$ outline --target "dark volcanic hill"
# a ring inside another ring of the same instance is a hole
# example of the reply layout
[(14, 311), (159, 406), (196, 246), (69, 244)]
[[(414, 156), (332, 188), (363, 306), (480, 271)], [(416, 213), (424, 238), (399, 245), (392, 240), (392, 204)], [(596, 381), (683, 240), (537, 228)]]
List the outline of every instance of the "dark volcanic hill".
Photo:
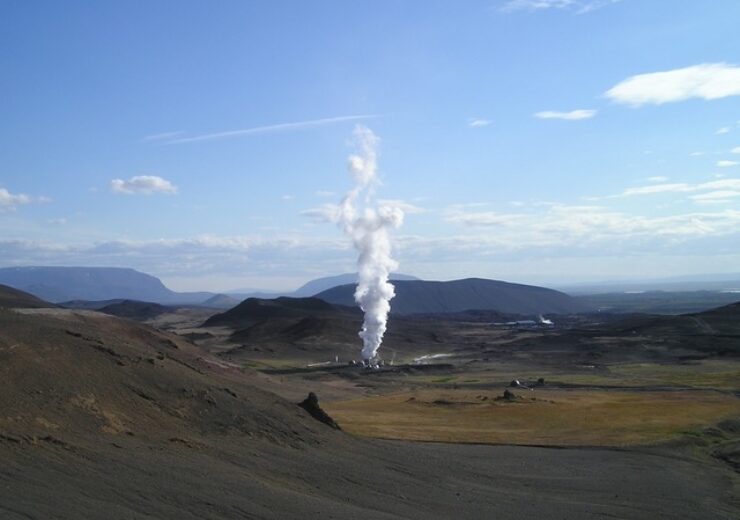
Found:
[(171, 308), (155, 303), (130, 300), (122, 300), (124, 301), (112, 303), (97, 310), (103, 313), (137, 321), (143, 321), (151, 319), (169, 311)]
[[(455, 313), (470, 310), (492, 310), (507, 314), (533, 315), (542, 314), (569, 314), (590, 310), (587, 305), (564, 293), (546, 288), (484, 279), (472, 278), (445, 282), (431, 281), (394, 281), (396, 296), (391, 302), (392, 314), (418, 314)], [(315, 296), (330, 303), (347, 306), (355, 306), (353, 295), (355, 289), (355, 285), (344, 285), (320, 293)]]
[(213, 295), (209, 293), (178, 293), (170, 290), (156, 277), (127, 268), (89, 267), (11, 267), (0, 269), (0, 283), (28, 292), (48, 301), (57, 302), (76, 300), (93, 300), (128, 299), (161, 303), (198, 303)]
[[(282, 297), (272, 300), (248, 299), (226, 312), (211, 317), (203, 325), (207, 327), (218, 326), (232, 329), (231, 342), (241, 345), (224, 354), (226, 358), (233, 359), (247, 358), (255, 352), (263, 356), (291, 359), (305, 358), (313, 361), (339, 357), (344, 361), (357, 358), (362, 344), (358, 334), (362, 324), (362, 313), (356, 308), (333, 305), (317, 298), (294, 298)], [(446, 340), (446, 334), (430, 326), (430, 319), (420, 320), (398, 317), (390, 321), (384, 343), (390, 357), (394, 351), (409, 353), (414, 350), (420, 342), (426, 345), (430, 342), (436, 345)]]
[(205, 322), (203, 326), (229, 326), (235, 328), (242, 328), (261, 321), (282, 318), (301, 318), (311, 315), (320, 315), (335, 314), (340, 311), (334, 306), (318, 298), (300, 298), (280, 297), (273, 300), (269, 299), (248, 298), (238, 305), (225, 312), (213, 316)]
[(610, 327), (627, 332), (646, 333), (669, 336), (679, 334), (693, 338), (717, 336), (736, 336), (738, 341), (738, 353), (740, 353), (740, 302), (697, 313), (678, 315), (636, 315), (614, 322)]
[(35, 308), (54, 307), (54, 305), (40, 299), (35, 296), (8, 286), (0, 285), (0, 307), (13, 308)]

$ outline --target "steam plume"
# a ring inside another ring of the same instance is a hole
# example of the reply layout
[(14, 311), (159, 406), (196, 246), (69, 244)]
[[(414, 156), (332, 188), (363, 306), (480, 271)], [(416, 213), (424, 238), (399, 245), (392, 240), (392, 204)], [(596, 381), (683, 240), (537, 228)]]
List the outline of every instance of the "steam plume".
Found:
[(363, 341), (362, 358), (368, 360), (374, 359), (381, 344), (386, 328), (391, 299), (395, 296), (394, 287), (388, 280), (390, 272), (399, 266), (391, 256), (390, 229), (398, 227), (402, 224), (404, 214), (400, 208), (384, 205), (376, 206), (373, 200), (374, 188), (378, 181), (377, 174), (377, 150), (379, 139), (371, 130), (358, 124), (353, 131), (357, 153), (350, 156), (348, 162), (349, 171), (355, 182), (355, 186), (344, 198), (339, 207), (338, 220), (345, 233), (351, 237), (354, 247), (359, 251), (358, 264), (358, 284), (353, 298), (364, 312), (363, 326), (359, 334)]

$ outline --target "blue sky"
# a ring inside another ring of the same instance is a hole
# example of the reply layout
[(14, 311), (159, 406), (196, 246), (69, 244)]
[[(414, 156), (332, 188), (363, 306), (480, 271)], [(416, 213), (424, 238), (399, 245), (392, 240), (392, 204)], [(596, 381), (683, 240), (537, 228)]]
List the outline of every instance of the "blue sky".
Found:
[(356, 256), (337, 226), (320, 218), (352, 185), (345, 167), (355, 124), (369, 126), (381, 139), (379, 197), (406, 209), (406, 223), (393, 234), (400, 271), (436, 280), (475, 276), (544, 284), (739, 271), (740, 243), (740, 3), (734, 0), (708, 2), (643, 0), (385, 1), (166, 2), (5, 1), (0, 9), (0, 265), (126, 265), (159, 276), (174, 289), (292, 288), (311, 278), (353, 270)]

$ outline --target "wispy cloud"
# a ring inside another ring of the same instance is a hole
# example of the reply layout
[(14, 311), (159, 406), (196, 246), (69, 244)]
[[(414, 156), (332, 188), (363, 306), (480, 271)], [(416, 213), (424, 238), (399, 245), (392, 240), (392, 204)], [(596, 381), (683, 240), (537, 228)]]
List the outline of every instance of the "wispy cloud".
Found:
[(51, 198), (44, 196), (34, 197), (21, 193), (14, 194), (4, 188), (0, 188), (0, 213), (7, 212), (13, 212), (20, 206), (36, 203), (39, 204), (43, 204), (51, 202)]
[(681, 192), (694, 191), (690, 185), (683, 183), (662, 183), (660, 184), (656, 184), (625, 189), (620, 196), (624, 197), (636, 195), (647, 195), (670, 192), (676, 193), (677, 192)]
[(499, 9), (503, 12), (527, 11), (531, 12), (548, 10), (550, 9), (571, 11), (577, 14), (583, 14), (617, 3), (622, 0), (509, 0)]
[(110, 184), (111, 189), (114, 193), (130, 195), (138, 194), (149, 195), (157, 193), (173, 194), (177, 192), (177, 187), (169, 181), (157, 176), (135, 176), (127, 180), (117, 179), (112, 180)]
[(327, 203), (318, 207), (312, 208), (303, 211), (299, 214), (316, 222), (326, 223), (331, 222), (337, 222), (340, 210), (338, 205), (333, 203)]
[(736, 154), (740, 154), (740, 146), (736, 146), (738, 147), (734, 147), (731, 151), (731, 153)]
[(5, 211), (14, 211), (18, 206), (32, 203), (32, 198), (24, 194), (13, 194), (4, 188), (0, 188), (0, 212)]
[(731, 193), (740, 192), (740, 179), (722, 179), (718, 180), (694, 184), (682, 183), (658, 184), (629, 188), (625, 189), (620, 195), (614, 195), (604, 198), (614, 198), (638, 196), (644, 196), (671, 193), (695, 193), (687, 198), (694, 202), (706, 204), (711, 203), (715, 204), (728, 202), (735, 196)]
[(185, 133), (184, 131), (171, 131), (170, 132), (166, 132), (145, 136), (141, 141), (148, 142), (152, 142), (168, 140), (172, 139), (176, 137)]
[(316, 196), (321, 197), (332, 197), (336, 196), (336, 192), (332, 191), (324, 190), (317, 190), (315, 193)]
[(720, 135), (729, 133), (731, 131), (731, 127), (721, 127), (715, 131), (715, 135)]
[(491, 121), (487, 119), (479, 118), (470, 118), (467, 123), (469, 127), (476, 128), (485, 127), (490, 125)]
[(689, 198), (695, 202), (701, 204), (724, 204), (729, 202), (735, 198), (740, 197), (740, 189), (736, 190), (719, 190), (693, 195)]
[(541, 119), (579, 120), (583, 120), (592, 118), (596, 115), (598, 111), (594, 109), (579, 109), (567, 112), (557, 111), (541, 111), (534, 114), (534, 117)]
[(281, 132), (328, 125), (343, 122), (369, 119), (379, 117), (379, 115), (367, 114), (369, 115), (357, 115), (341, 116), (319, 119), (276, 124), (214, 133), (206, 134), (190, 137), (185, 137), (168, 140), (167, 144), (177, 144), (194, 142), (207, 141), (261, 134), (273, 132)]
[(76, 242), (71, 244), (57, 241), (19, 240), (0, 239), (0, 257), (6, 265), (86, 265), (119, 266), (124, 257), (128, 266), (157, 275), (180, 275), (189, 277), (210, 273), (238, 274), (248, 270), (260, 274), (305, 270), (306, 262), (316, 264), (320, 261), (327, 261), (329, 265), (348, 245), (339, 237), (335, 240), (287, 235), (267, 237), (255, 236), (204, 236), (142, 240), (121, 239), (98, 242)]
[(649, 177), (645, 180), (656, 183), (661, 183), (665, 182), (669, 180), (668, 177), (664, 176), (651, 176), (653, 177)]
[(730, 209), (714, 212), (689, 212), (663, 216), (651, 216), (627, 213), (595, 205), (577, 205), (555, 204), (541, 207), (537, 211), (517, 213), (475, 212), (462, 212), (458, 210), (447, 214), (445, 218), (449, 222), (473, 229), (482, 228), (494, 228), (497, 232), (488, 234), (491, 239), (480, 238), (490, 248), (492, 239), (497, 242), (498, 247), (519, 249), (534, 248), (569, 248), (572, 254), (573, 249), (598, 245), (611, 248), (621, 244), (632, 252), (650, 247), (667, 248), (683, 242), (689, 244), (693, 241), (714, 237), (719, 240), (736, 233), (740, 222), (740, 211)]
[(647, 104), (659, 104), (682, 101), (694, 98), (711, 100), (740, 95), (740, 68), (726, 63), (707, 63), (666, 71), (635, 75), (624, 80), (605, 92), (606, 97), (616, 102), (637, 107)]
[(736, 161), (726, 160), (718, 160), (716, 164), (717, 167), (729, 167), (736, 166), (740, 164), (740, 162)]

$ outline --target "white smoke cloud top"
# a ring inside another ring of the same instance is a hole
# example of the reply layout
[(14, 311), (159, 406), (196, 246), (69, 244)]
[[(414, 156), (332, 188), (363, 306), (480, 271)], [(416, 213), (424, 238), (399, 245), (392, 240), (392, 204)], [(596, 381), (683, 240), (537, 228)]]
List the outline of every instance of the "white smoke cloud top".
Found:
[(347, 235), (351, 237), (354, 247), (359, 251), (358, 264), (358, 284), (353, 298), (364, 312), (363, 326), (359, 334), (363, 341), (362, 358), (368, 360), (375, 358), (386, 330), (391, 298), (395, 296), (394, 286), (388, 281), (390, 272), (398, 268), (398, 264), (391, 256), (391, 244), (389, 231), (400, 226), (403, 222), (404, 212), (394, 205), (381, 205), (374, 207), (374, 189), (378, 182), (377, 171), (377, 150), (379, 139), (371, 130), (361, 125), (356, 125), (354, 132), (354, 140), (359, 153), (349, 156), (348, 167), (356, 185), (344, 198), (338, 208), (337, 221)]

